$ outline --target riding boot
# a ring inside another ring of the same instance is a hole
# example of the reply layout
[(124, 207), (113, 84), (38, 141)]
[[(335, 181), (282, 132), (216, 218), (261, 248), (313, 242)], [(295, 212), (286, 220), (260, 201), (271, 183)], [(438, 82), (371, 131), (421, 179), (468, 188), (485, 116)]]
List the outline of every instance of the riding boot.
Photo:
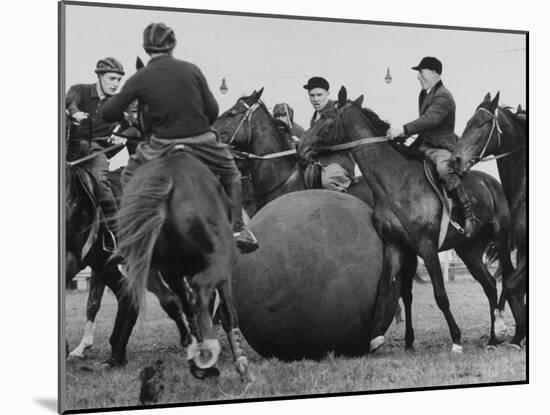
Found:
[(460, 205), (462, 210), (465, 223), (464, 224), (464, 236), (467, 238), (471, 238), (475, 230), (476, 219), (473, 213), (471, 202), (466, 192), (462, 183), (460, 183), (454, 190), (455, 198)]
[(246, 226), (243, 221), (242, 196), (242, 190), (240, 181), (240, 177), (239, 180), (226, 180), (221, 182), (230, 200), (231, 206), (231, 215), (235, 241), (236, 239), (237, 246), (242, 253), (249, 253), (255, 250), (259, 247), (257, 239), (251, 231)]
[(109, 187), (108, 191), (105, 189), (101, 189), (98, 197), (103, 216), (103, 224), (106, 231), (103, 238), (103, 249), (108, 252), (113, 252), (116, 248), (116, 244), (117, 222), (116, 218), (117, 210), (117, 206), (113, 195)]

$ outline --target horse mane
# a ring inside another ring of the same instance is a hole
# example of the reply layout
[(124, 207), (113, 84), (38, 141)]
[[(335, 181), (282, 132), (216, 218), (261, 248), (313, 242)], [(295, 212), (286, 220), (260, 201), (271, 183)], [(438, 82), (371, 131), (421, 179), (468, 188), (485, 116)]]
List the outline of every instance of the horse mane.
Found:
[(381, 119), (374, 111), (369, 108), (363, 107), (361, 109), (366, 119), (369, 126), (374, 133), (378, 136), (384, 136), (389, 128), (390, 124)]
[(525, 115), (526, 115), (526, 112), (524, 112), (516, 113), (512, 107), (508, 106), (500, 107), (500, 109), (508, 116), (513, 120), (516, 125), (517, 126), (522, 129), (525, 130), (527, 122)]

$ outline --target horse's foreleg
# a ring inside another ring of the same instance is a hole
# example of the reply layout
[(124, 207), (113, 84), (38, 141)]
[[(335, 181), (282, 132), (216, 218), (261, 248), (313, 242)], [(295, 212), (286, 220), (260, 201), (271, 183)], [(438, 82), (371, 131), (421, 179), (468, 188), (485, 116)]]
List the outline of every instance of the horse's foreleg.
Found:
[[(486, 240), (472, 240), (455, 249), (458, 255), (462, 260), (470, 273), (481, 285), (489, 302), (490, 314), (490, 338), (487, 347), (494, 347), (499, 343), (495, 331), (495, 319), (497, 311), (497, 293), (496, 282), (485, 266), (482, 259), (483, 251), (486, 245)], [(500, 333), (501, 327), (497, 327)]]
[(100, 307), (105, 288), (105, 284), (101, 281), (96, 272), (92, 270), (90, 281), (90, 285), (87, 303), (86, 314), (87, 319), (85, 327), (84, 334), (80, 343), (69, 355), (70, 358), (79, 358), (83, 359), (85, 356), (85, 352), (92, 347), (94, 339), (95, 325), (95, 319)]
[(231, 289), (228, 282), (224, 282), (218, 289), (221, 301), (220, 306), (222, 326), (227, 335), (236, 369), (244, 382), (248, 382), (252, 381), (252, 377), (248, 369), (248, 360), (242, 348), (241, 339), (242, 335), (238, 327), (238, 320), (236, 311), (234, 306)]
[(136, 322), (139, 311), (139, 305), (133, 303), (128, 295), (124, 292), (125, 280), (117, 268), (112, 268), (107, 276), (105, 281), (107, 285), (114, 293), (117, 298), (118, 304), (116, 317), (112, 333), (110, 337), (111, 353), (111, 357), (104, 363), (109, 366), (120, 366), (127, 364), (126, 351), (126, 347), (132, 330)]
[(435, 299), (438, 306), (445, 318), (448, 325), (453, 344), (452, 351), (457, 352), (462, 352), (461, 339), (461, 333), (459, 328), (450, 309), (450, 306), (444, 283), (441, 266), (435, 245), (430, 242), (425, 242), (421, 248), (419, 253), (424, 262), (432, 283)]
[(414, 331), (412, 323), (412, 304), (413, 298), (412, 289), (414, 278), (416, 274), (418, 262), (416, 254), (413, 253), (412, 255), (408, 255), (401, 270), (402, 280), (402, 289), (401, 296), (403, 300), (405, 311), (405, 345), (406, 349), (413, 349), (414, 339)]
[(526, 260), (525, 256), (520, 256), (518, 251), (518, 261), (516, 269), (509, 278), (503, 278), (503, 286), (516, 324), (516, 328), (514, 336), (510, 343), (520, 348), (521, 342), (526, 335), (526, 306), (524, 300), (526, 289), (527, 278), (526, 267)]
[(373, 319), (373, 327), (371, 332), (370, 351), (373, 352), (380, 348), (385, 342), (384, 333), (393, 318), (401, 290), (401, 275), (399, 274), (403, 260), (402, 254), (398, 248), (386, 242), (384, 249), (383, 266), (378, 286), (375, 309)]

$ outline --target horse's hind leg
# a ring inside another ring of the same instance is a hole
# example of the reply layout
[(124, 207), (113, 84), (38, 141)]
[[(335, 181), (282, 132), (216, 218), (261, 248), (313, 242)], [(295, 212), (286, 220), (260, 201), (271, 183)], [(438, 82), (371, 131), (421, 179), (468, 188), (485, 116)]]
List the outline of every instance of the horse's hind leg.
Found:
[(79, 344), (69, 355), (70, 358), (79, 358), (83, 359), (85, 356), (85, 352), (92, 347), (94, 338), (95, 326), (95, 319), (100, 307), (105, 288), (105, 284), (99, 278), (96, 272), (92, 269), (90, 280), (90, 285), (87, 303), (86, 314), (87, 319), (83, 336)]
[(462, 260), (471, 274), (481, 285), (489, 301), (490, 313), (490, 338), (487, 347), (495, 347), (498, 343), (495, 331), (495, 314), (497, 310), (497, 296), (496, 281), (484, 265), (482, 257), (484, 249), (487, 244), (487, 239), (471, 240), (455, 248), (458, 255)]
[(182, 306), (179, 298), (173, 290), (171, 290), (163, 280), (158, 272), (154, 273), (150, 273), (147, 283), (147, 287), (158, 299), (162, 308), (175, 323), (180, 334), (180, 343), (184, 348), (188, 346), (191, 341), (189, 330), (184, 321)]
[(248, 370), (248, 360), (242, 348), (241, 341), (241, 334), (238, 325), (238, 319), (234, 306), (232, 294), (229, 282), (224, 282), (218, 289), (221, 301), (220, 305), (222, 325), (228, 337), (229, 342), (235, 364), (235, 368), (240, 375), (243, 381), (251, 381), (252, 377)]

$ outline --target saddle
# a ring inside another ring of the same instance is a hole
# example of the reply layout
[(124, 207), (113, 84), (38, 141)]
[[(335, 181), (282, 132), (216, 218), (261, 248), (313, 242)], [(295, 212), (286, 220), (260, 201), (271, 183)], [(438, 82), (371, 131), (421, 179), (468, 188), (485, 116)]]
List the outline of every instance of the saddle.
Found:
[(94, 191), (96, 184), (95, 179), (92, 174), (84, 169), (76, 168), (76, 176), (82, 189), (94, 207), (94, 218), (90, 227), (90, 230), (80, 253), (80, 259), (84, 259), (98, 238), (101, 221), (99, 205)]

